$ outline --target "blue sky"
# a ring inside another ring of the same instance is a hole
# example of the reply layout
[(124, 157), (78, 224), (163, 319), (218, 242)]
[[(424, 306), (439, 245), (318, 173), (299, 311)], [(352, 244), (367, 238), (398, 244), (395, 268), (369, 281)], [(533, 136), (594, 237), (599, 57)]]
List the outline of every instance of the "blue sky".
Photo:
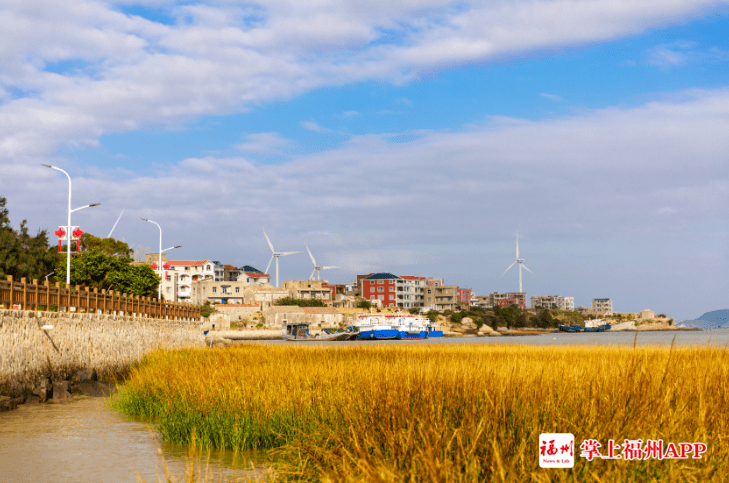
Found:
[[(342, 266), (326, 275), (337, 284), (369, 271), (437, 276), (480, 293), (517, 290), (517, 274), (500, 275), (513, 260), (515, 231), (521, 233), (521, 254), (536, 275), (524, 274), (527, 295), (574, 295), (576, 305), (588, 305), (594, 297), (612, 297), (617, 311), (655, 310), (685, 320), (729, 305), (729, 175), (729, 5), (720, 1), (634, 2), (629, 5), (598, 1), (476, 2), (421, 1), (372, 3), (263, 1), (259, 2), (107, 2), (82, 0), (72, 8), (9, 1), (0, 8), (0, 127), (0, 193), (8, 198), (12, 219), (52, 231), (65, 220), (66, 182), (59, 174), (40, 167), (43, 162), (65, 168), (74, 179), (74, 206), (99, 201), (102, 207), (75, 213), (74, 224), (105, 237), (122, 208), (126, 210), (114, 234), (136, 245), (158, 246), (157, 232), (138, 219), (149, 216), (164, 227), (165, 245), (182, 244), (176, 258), (207, 258), (264, 269), (271, 255), (258, 225), (262, 221), (277, 250), (302, 250), (304, 237), (320, 263)], [(281, 279), (307, 278), (312, 263), (305, 254), (281, 259)]]

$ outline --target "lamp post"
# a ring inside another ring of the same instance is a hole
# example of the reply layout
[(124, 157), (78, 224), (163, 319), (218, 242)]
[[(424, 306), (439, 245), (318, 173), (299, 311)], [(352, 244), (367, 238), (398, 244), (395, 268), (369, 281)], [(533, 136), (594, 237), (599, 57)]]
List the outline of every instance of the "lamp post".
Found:
[(57, 170), (63, 173), (67, 176), (69, 183), (68, 213), (67, 230), (68, 239), (67, 248), (67, 264), (66, 285), (70, 287), (70, 271), (71, 251), (70, 253), (71, 245), (71, 213), (85, 208), (99, 206), (101, 203), (96, 203), (80, 207), (75, 209), (71, 209), (71, 200), (72, 188), (71, 179), (67, 172), (60, 168), (42, 163), (42, 166)]
[(160, 271), (160, 282), (158, 288), (158, 300), (162, 301), (161, 300), (161, 295), (162, 273), (162, 253), (182, 246), (175, 246), (162, 250), (162, 231), (161, 226), (157, 223), (149, 219), (141, 218), (143, 220), (154, 224), (158, 227), (160, 232), (159, 247), (159, 261), (158, 268)]

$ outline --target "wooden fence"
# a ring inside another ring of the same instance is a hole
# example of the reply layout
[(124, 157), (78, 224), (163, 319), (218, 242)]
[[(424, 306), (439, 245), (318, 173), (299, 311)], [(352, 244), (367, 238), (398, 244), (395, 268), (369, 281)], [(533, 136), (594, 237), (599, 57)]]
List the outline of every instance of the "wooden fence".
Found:
[(0, 280), (0, 303), (5, 309), (60, 311), (83, 313), (110, 314), (165, 319), (177, 319), (200, 320), (200, 306), (182, 302), (161, 302), (156, 299), (125, 294), (120, 292), (95, 289), (91, 290), (87, 287), (77, 286), (75, 288), (61, 287), (58, 281), (52, 287), (47, 280), (42, 285), (35, 279), (29, 284), (24, 277), (20, 282), (14, 282), (12, 276), (8, 276), (6, 281)]

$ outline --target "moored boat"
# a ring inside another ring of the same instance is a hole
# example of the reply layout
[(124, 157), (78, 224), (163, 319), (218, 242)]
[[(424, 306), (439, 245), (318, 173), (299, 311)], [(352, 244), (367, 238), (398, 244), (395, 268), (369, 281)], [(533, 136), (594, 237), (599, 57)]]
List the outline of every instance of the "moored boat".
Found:
[(293, 323), (289, 324), (283, 324), (282, 331), (283, 339), (290, 341), (336, 341), (349, 340), (357, 335), (351, 331), (347, 331), (341, 332), (325, 329), (321, 332), (316, 334), (311, 334), (309, 331), (309, 324), (297, 323), (299, 324)]

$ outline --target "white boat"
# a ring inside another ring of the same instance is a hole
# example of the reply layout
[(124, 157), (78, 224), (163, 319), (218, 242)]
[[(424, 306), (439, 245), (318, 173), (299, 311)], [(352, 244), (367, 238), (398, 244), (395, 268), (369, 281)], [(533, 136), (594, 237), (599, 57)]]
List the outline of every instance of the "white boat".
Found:
[(401, 314), (391, 315), (372, 315), (360, 315), (358, 321), (355, 325), (359, 332), (357, 339), (374, 339), (378, 340), (385, 339), (425, 339), (429, 337), (442, 337), (442, 331), (436, 330), (434, 324), (428, 319), (412, 315)]

